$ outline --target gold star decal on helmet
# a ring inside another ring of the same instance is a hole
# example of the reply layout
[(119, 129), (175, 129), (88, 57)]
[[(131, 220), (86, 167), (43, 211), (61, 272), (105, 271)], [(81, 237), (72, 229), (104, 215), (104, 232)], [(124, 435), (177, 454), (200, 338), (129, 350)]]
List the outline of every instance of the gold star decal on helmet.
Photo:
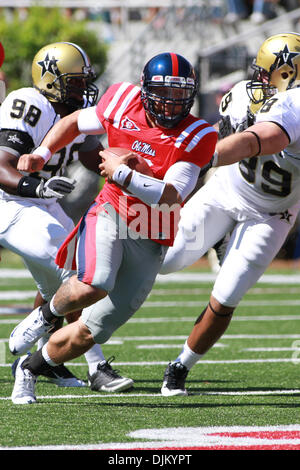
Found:
[(300, 52), (290, 52), (287, 45), (285, 45), (284, 49), (277, 53), (273, 54), (276, 55), (277, 59), (276, 68), (280, 68), (282, 66), (286, 64), (290, 66), (294, 70), (295, 66), (293, 62), (294, 57), (299, 56)]
[(49, 58), (49, 53), (47, 53), (44, 59), (45, 60), (39, 61), (36, 63), (42, 68), (41, 77), (41, 78), (48, 72), (55, 76), (57, 76), (57, 70), (58, 72), (57, 62), (59, 61), (54, 58), (56, 57)]

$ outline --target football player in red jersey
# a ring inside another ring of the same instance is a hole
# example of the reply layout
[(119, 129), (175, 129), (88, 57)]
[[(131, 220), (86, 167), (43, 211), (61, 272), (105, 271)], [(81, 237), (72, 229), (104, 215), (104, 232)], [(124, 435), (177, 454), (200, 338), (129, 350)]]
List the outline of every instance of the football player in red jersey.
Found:
[[(48, 364), (55, 366), (65, 361), (78, 357), (96, 343), (102, 344), (140, 308), (151, 290), (168, 246), (173, 244), (177, 228), (177, 214), (186, 198), (195, 187), (200, 171), (212, 158), (217, 140), (217, 131), (204, 120), (190, 114), (196, 93), (197, 85), (194, 69), (184, 57), (174, 53), (162, 53), (152, 58), (144, 67), (140, 87), (124, 82), (110, 86), (97, 105), (88, 109), (77, 111), (59, 121), (49, 132), (34, 153), (20, 156), (18, 169), (24, 171), (36, 171), (41, 169), (53, 153), (80, 134), (107, 134), (109, 147), (120, 147), (128, 149), (128, 154), (117, 158), (104, 151), (100, 153), (102, 160), (100, 166), (101, 175), (107, 178), (104, 187), (59, 252), (57, 259), (58, 265), (70, 269), (76, 263), (77, 274), (63, 284), (48, 304), (33, 311), (14, 331), (10, 341), (10, 348), (13, 354), (16, 343), (24, 341), (29, 349), (39, 336), (62, 316), (70, 312), (83, 308), (81, 318), (55, 332), (48, 343), (39, 351), (28, 357), (24, 356), (19, 360), (12, 400), (16, 403), (35, 403), (35, 380)], [(148, 176), (130, 168), (126, 163), (137, 154), (146, 159), (154, 175)], [(16, 395), (22, 399), (15, 400)]]

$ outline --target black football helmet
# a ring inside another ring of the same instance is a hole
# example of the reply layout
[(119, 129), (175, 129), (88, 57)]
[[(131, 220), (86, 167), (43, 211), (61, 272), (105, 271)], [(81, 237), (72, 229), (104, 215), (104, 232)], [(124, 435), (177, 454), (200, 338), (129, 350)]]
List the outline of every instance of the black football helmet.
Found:
[(158, 125), (165, 128), (173, 128), (184, 118), (188, 115), (193, 105), (197, 89), (197, 85), (195, 72), (191, 64), (183, 56), (173, 53), (161, 53), (149, 60), (145, 66), (142, 75), (141, 82), (142, 88), (141, 93), (141, 97), (144, 108), (155, 120)]

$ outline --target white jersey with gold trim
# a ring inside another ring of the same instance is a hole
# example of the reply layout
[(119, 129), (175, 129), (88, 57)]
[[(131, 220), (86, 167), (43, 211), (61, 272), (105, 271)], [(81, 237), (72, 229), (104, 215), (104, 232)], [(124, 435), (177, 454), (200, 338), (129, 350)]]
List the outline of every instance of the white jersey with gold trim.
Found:
[[(280, 153), (267, 156), (250, 158), (229, 166), (222, 167), (217, 170), (219, 176), (224, 179), (224, 183), (232, 198), (241, 209), (252, 212), (275, 213), (285, 211), (300, 200), (300, 89), (294, 89), (276, 95), (267, 101), (256, 115), (256, 121), (270, 121), (278, 123), (287, 133), (290, 138), (290, 145)], [(250, 102), (246, 89), (246, 80), (236, 85), (223, 99), (220, 108), (220, 113), (224, 116), (229, 116), (232, 125), (238, 132), (240, 124), (247, 118)]]
[[(3, 102), (0, 109), (0, 148), (9, 152), (19, 157), (22, 153), (28, 153), (39, 145), (49, 130), (61, 117), (54, 109), (50, 102), (36, 89), (28, 87), (19, 89), (10, 93)], [(82, 134), (77, 137), (68, 145), (52, 156), (42, 170), (34, 175), (48, 179), (56, 175), (61, 176), (69, 164), (79, 159), (78, 151), (85, 140), (88, 137)], [(0, 189), (0, 198), (9, 199), (20, 199), (20, 196), (13, 196)], [(35, 198), (35, 204), (40, 200)]]

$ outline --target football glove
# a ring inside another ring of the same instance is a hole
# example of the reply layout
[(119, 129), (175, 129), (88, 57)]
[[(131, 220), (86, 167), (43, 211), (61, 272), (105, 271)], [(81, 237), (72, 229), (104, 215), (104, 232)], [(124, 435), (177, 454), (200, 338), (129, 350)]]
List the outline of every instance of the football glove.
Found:
[(60, 199), (72, 192), (75, 187), (76, 180), (61, 176), (55, 176), (46, 181), (43, 178), (40, 183), (36, 189), (36, 193), (37, 197), (42, 198), (56, 198)]

